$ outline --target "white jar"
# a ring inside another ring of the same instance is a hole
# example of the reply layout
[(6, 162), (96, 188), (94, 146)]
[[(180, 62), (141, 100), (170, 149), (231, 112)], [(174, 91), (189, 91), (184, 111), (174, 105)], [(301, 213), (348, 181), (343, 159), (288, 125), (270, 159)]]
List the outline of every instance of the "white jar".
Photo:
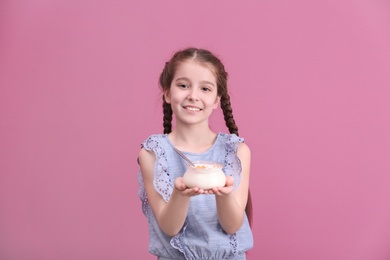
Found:
[(223, 165), (216, 163), (203, 161), (194, 162), (195, 167), (193, 166), (188, 166), (186, 171), (183, 177), (183, 181), (186, 186), (190, 188), (197, 187), (201, 189), (207, 190), (211, 189), (215, 187), (221, 187), (225, 186), (226, 181), (226, 177), (223, 171), (222, 172)]

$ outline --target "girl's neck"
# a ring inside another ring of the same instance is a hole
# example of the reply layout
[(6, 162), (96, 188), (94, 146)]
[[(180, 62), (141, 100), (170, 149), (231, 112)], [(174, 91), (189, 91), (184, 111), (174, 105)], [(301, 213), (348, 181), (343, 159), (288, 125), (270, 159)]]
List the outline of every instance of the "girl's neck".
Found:
[(179, 127), (174, 129), (168, 136), (172, 144), (178, 149), (186, 152), (201, 153), (207, 150), (214, 144), (217, 134), (210, 129), (209, 127), (205, 128), (193, 128), (195, 127), (183, 128)]

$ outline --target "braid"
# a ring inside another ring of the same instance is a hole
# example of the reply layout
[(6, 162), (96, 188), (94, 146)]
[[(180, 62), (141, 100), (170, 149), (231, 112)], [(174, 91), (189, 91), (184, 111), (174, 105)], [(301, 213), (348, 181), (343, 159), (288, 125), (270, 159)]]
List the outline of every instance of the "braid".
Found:
[(225, 94), (221, 95), (221, 107), (223, 112), (226, 125), (228, 127), (229, 131), (232, 134), (236, 134), (238, 137), (238, 128), (233, 117), (233, 115), (230, 101), (230, 97), (227, 93), (223, 93)]
[(172, 130), (172, 112), (171, 105), (166, 102), (164, 96), (163, 99), (163, 115), (164, 113), (163, 120), (164, 134), (169, 134)]
[[(238, 132), (238, 128), (233, 117), (233, 113), (231, 106), (230, 97), (227, 92), (222, 90), (222, 93), (220, 101), (221, 102), (221, 106), (224, 116), (225, 121), (230, 133), (239, 136)], [(247, 215), (250, 227), (251, 225), (252, 227), (253, 218), (252, 201), (250, 189), (249, 187), (248, 192), (248, 196), (247, 203), (245, 209), (245, 211)]]

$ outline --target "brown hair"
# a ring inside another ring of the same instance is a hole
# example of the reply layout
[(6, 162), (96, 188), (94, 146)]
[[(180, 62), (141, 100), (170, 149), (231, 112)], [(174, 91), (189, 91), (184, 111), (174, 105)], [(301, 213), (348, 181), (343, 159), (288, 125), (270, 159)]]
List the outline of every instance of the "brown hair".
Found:
[[(173, 56), (165, 65), (159, 79), (159, 83), (164, 93), (169, 90), (176, 70), (179, 64), (187, 60), (194, 60), (210, 66), (215, 74), (217, 79), (217, 94), (220, 98), (220, 105), (223, 112), (225, 122), (230, 133), (238, 135), (238, 128), (233, 117), (230, 99), (228, 92), (227, 84), (228, 74), (225, 70), (224, 66), (218, 57), (217, 57), (209, 51), (204, 49), (188, 48), (176, 52)], [(165, 101), (164, 95), (162, 96), (163, 102), (163, 120), (164, 134), (169, 134), (172, 130), (172, 112), (171, 105)], [(247, 204), (245, 209), (250, 223), (252, 222), (252, 207), (250, 191), (249, 190)]]

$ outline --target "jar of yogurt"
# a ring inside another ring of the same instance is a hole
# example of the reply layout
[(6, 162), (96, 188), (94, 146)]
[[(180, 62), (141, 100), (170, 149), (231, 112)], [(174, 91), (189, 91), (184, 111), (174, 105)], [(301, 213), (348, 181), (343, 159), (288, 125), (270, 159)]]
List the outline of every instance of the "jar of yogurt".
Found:
[(197, 187), (201, 189), (207, 190), (211, 189), (215, 187), (221, 187), (225, 186), (226, 181), (226, 177), (223, 171), (222, 172), (223, 165), (217, 163), (204, 161), (198, 161), (194, 162), (194, 166), (189, 165), (183, 177), (183, 181), (186, 186), (190, 188)]

